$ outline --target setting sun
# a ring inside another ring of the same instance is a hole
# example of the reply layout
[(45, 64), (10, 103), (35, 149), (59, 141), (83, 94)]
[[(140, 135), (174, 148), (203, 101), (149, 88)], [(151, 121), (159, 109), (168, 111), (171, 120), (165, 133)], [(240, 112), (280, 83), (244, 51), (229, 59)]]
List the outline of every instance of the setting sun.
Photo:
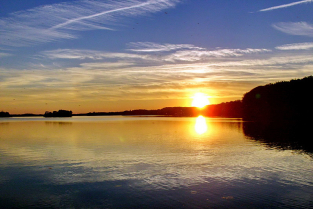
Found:
[(195, 107), (201, 108), (205, 107), (205, 106), (210, 104), (209, 99), (208, 101), (208, 96), (202, 93), (196, 93), (193, 97), (192, 106)]

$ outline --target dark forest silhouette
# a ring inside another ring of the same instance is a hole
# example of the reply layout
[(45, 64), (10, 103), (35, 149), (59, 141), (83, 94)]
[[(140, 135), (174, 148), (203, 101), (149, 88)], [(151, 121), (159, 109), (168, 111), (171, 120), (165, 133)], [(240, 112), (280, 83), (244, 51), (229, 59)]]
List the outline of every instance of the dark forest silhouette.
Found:
[(236, 100), (236, 101), (227, 102), (219, 104), (211, 105), (206, 106), (206, 107), (202, 112), (203, 116), (214, 117), (220, 117), (237, 118), (241, 118), (242, 116), (242, 103), (240, 100)]
[[(201, 115), (211, 117), (234, 117), (238, 118), (242, 116), (242, 104), (240, 100), (229, 102), (219, 104), (209, 105), (201, 109), (194, 107), (166, 107), (161, 109), (153, 110), (139, 109), (120, 112), (92, 112), (85, 114), (89, 116), (104, 115), (128, 115), (128, 116), (132, 115), (136, 116), (137, 115), (153, 115), (158, 116), (181, 117), (195, 117)], [(84, 114), (76, 114), (79, 115), (86, 115)]]
[(313, 88), (313, 76), (309, 76), (302, 79), (298, 79), (289, 81), (278, 82), (274, 84), (270, 84), (263, 86), (259, 86), (253, 89), (244, 95), (242, 102), (243, 106), (243, 119), (247, 120), (260, 121), (294, 120), (301, 120), (310, 118), (312, 119), (313, 114), (311, 92)]

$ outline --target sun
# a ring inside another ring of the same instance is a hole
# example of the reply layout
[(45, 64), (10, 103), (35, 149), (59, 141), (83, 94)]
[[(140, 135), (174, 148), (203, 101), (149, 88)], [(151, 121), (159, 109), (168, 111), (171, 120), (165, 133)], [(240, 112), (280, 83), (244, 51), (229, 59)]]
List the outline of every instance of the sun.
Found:
[(192, 106), (195, 107), (201, 108), (205, 107), (205, 106), (210, 104), (209, 99), (208, 101), (208, 96), (202, 93), (196, 93), (193, 97)]

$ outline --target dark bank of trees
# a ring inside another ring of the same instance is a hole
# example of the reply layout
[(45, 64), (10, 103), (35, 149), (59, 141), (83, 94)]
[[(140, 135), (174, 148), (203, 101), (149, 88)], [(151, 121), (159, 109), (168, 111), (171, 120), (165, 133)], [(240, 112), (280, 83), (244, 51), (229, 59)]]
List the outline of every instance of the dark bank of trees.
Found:
[(122, 113), (120, 112), (90, 112), (88, 113), (74, 114), (76, 116), (109, 116), (118, 115), (122, 115)]
[(297, 79), (289, 81), (278, 82), (274, 84), (270, 84), (263, 86), (259, 86), (253, 89), (244, 95), (242, 102), (243, 108), (243, 119), (247, 120), (260, 121), (294, 120), (301, 120), (310, 118), (313, 119), (312, 100), (313, 76), (309, 76), (302, 79)]
[(202, 111), (202, 115), (210, 117), (223, 117), (234, 118), (238, 118), (242, 117), (242, 103), (240, 100), (236, 100), (236, 101), (227, 102), (219, 104), (205, 106), (207, 107)]
[(39, 114), (26, 113), (22, 114), (11, 114), (8, 112), (1, 111), (0, 113), (0, 117), (29, 117), (38, 116), (42, 116), (42, 113), (41, 115)]
[(130, 110), (119, 112), (90, 112), (86, 114), (74, 114), (77, 115), (98, 116), (103, 115), (116, 115), (135, 116), (141, 115), (160, 116), (164, 116), (183, 117), (195, 116), (197, 115), (199, 111), (194, 107), (165, 107), (165, 108), (153, 110), (140, 109)]
[(121, 112), (122, 115), (158, 115), (162, 116), (181, 117), (195, 117), (201, 115), (211, 117), (230, 117), (237, 118), (242, 117), (242, 102), (239, 100), (235, 101), (229, 102), (213, 105), (209, 105), (201, 109), (200, 109), (196, 107), (166, 107), (161, 109), (153, 110), (149, 110), (141, 109)]
[(197, 108), (193, 107), (165, 107), (165, 108), (154, 110), (148, 110), (142, 109), (126, 111), (122, 112), (122, 115), (157, 115), (164, 116), (183, 117), (189, 117), (198, 115), (198, 111)]
[(58, 110), (60, 111), (55, 111), (51, 112), (47, 111), (45, 112), (44, 117), (72, 117), (72, 111), (64, 110)]
[(1, 111), (0, 113), (0, 117), (9, 117), (12, 116), (8, 113), (10, 112), (7, 112)]
[(90, 112), (86, 114), (75, 114), (78, 115), (96, 116), (105, 115), (117, 115), (134, 116), (143, 115), (158, 116), (162, 116), (181, 117), (186, 117), (197, 116), (199, 113), (198, 109), (194, 107), (165, 107), (165, 108), (153, 110), (140, 109), (130, 110), (119, 112)]
[[(194, 107), (167, 107), (160, 109), (152, 110), (140, 109), (130, 110), (119, 112), (91, 112), (83, 114), (75, 114), (75, 116), (105, 116), (114, 115), (137, 116), (143, 115), (156, 116), (180, 117), (195, 117), (201, 115), (211, 117), (229, 117), (238, 118), (242, 117), (242, 102), (239, 100), (234, 101), (213, 105), (209, 105), (201, 109)], [(65, 115), (62, 109), (58, 112), (54, 111), (53, 113), (47, 111), (44, 115), (44, 117), (70, 117), (70, 116), (60, 116)], [(72, 117), (72, 112), (69, 113)]]

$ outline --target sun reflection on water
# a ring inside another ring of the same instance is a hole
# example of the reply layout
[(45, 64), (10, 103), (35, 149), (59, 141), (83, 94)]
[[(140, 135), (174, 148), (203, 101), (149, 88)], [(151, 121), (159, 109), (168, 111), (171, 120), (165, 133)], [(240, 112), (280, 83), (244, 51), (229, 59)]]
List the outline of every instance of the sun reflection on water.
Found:
[(206, 133), (208, 129), (208, 128), (205, 118), (202, 116), (198, 116), (196, 120), (195, 126), (195, 130), (197, 134), (201, 134), (199, 135)]

